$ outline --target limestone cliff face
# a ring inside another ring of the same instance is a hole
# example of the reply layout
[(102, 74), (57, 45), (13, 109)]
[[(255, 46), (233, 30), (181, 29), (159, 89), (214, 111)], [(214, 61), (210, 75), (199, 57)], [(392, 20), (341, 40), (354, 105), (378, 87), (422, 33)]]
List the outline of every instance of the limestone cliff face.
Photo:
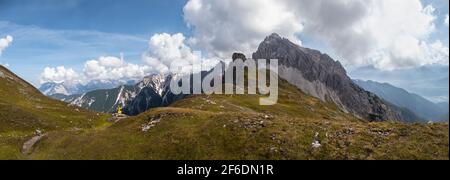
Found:
[(268, 37), (260, 44), (258, 49), (253, 55), (253, 59), (278, 59), (279, 63), (279, 76), (308, 94), (325, 101), (333, 102), (343, 111), (354, 114), (358, 117), (371, 121), (398, 120), (402, 120), (402, 114), (394, 110), (375, 95), (364, 90), (354, 83), (347, 75), (346, 71), (340, 63), (334, 60), (326, 54), (323, 54), (319, 51), (301, 47), (275, 34)]

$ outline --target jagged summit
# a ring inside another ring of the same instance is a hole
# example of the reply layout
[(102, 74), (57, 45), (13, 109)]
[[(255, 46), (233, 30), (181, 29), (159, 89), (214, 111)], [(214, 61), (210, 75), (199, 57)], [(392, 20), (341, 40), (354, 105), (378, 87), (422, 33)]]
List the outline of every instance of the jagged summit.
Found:
[(275, 39), (283, 39), (280, 35), (276, 33), (272, 33), (272, 34), (266, 37), (266, 40)]
[(257, 51), (253, 55), (253, 59), (279, 59), (279, 76), (308, 94), (325, 101), (333, 102), (344, 111), (351, 113), (361, 118), (372, 121), (395, 120), (402, 120), (401, 113), (395, 112), (379, 98), (375, 95), (364, 90), (354, 83), (347, 75), (346, 71), (342, 65), (327, 55), (315, 50), (301, 47), (293, 43), (287, 39), (281, 37), (277, 34), (272, 34), (265, 39), (259, 46)]

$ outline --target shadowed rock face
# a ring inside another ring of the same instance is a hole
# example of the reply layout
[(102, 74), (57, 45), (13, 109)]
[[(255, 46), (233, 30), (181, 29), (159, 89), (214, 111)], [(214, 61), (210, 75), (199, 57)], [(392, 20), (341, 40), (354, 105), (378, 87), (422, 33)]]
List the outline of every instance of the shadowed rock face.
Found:
[(153, 108), (166, 106), (176, 101), (185, 97), (184, 94), (177, 95), (173, 94), (170, 90), (170, 83), (173, 77), (172, 75), (162, 76), (164, 75), (154, 75), (147, 77), (142, 81), (136, 85), (141, 89), (137, 95), (137, 96), (133, 97), (131, 101), (127, 103), (124, 109), (125, 114), (134, 116)]
[(233, 53), (232, 58), (233, 62), (234, 61), (238, 59), (243, 60), (241, 61), (246, 61), (247, 59), (245, 55), (241, 53)]
[(259, 46), (258, 50), (253, 55), (253, 59), (279, 59), (279, 73), (280, 77), (286, 80), (300, 89), (305, 92), (324, 101), (333, 102), (344, 111), (355, 115), (360, 118), (372, 121), (397, 120), (403, 120), (400, 113), (393, 110), (375, 95), (364, 90), (354, 83), (347, 75), (346, 71), (338, 61), (334, 61), (331, 57), (318, 51), (301, 47), (283, 38), (276, 34), (272, 34), (263, 41)]

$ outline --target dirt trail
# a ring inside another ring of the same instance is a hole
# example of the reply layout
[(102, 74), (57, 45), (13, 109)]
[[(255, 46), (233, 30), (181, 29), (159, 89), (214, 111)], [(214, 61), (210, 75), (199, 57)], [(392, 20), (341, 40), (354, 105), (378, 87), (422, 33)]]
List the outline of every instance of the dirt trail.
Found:
[(46, 134), (41, 134), (43, 135), (39, 135), (35, 136), (29, 140), (24, 143), (22, 148), (22, 152), (24, 155), (28, 155), (32, 153), (34, 145), (39, 142), (42, 138), (46, 136)]

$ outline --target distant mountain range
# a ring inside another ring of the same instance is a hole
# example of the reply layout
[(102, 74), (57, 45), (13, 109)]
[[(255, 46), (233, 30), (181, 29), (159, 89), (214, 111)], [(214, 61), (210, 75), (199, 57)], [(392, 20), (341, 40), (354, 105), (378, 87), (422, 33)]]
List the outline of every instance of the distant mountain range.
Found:
[(363, 67), (355, 69), (351, 69), (349, 73), (353, 79), (361, 79), (370, 80), (378, 82), (386, 82), (400, 88), (408, 90), (408, 91), (421, 96), (433, 102), (449, 102), (449, 65), (440, 65), (436, 64), (434, 65), (429, 65), (413, 68), (401, 69), (392, 71), (382, 70), (376, 68), (371, 66)]
[(354, 80), (354, 82), (366, 90), (371, 92), (377, 95), (387, 101), (399, 107), (405, 108), (415, 113), (419, 116), (427, 120), (432, 121), (448, 121), (449, 107), (449, 103), (445, 102), (437, 104), (430, 101), (416, 94), (411, 93), (403, 89), (399, 88), (387, 83), (381, 83), (373, 81)]
[(65, 96), (72, 95), (81, 94), (92, 91), (100, 89), (110, 89), (115, 88), (121, 85), (131, 85), (136, 83), (137, 82), (132, 80), (128, 81), (116, 81), (98, 80), (94, 80), (87, 83), (88, 84), (74, 83), (67, 83), (47, 82), (41, 85), (39, 89), (42, 93), (48, 96), (59, 95), (67, 95)]
[(127, 114), (134, 115), (154, 107), (161, 107), (166, 94), (167, 84), (166, 85), (167, 80), (170, 80), (171, 76), (155, 75), (150, 76), (146, 77), (138, 83), (133, 85), (123, 85), (113, 88), (109, 88), (95, 90), (80, 94), (71, 95), (61, 94), (59, 93), (50, 95), (50, 97), (64, 101), (73, 105), (100, 112), (112, 113), (117, 111), (117, 107), (124, 107)]
[[(167, 106), (185, 97), (185, 94), (176, 95), (171, 92), (170, 87), (170, 83), (172, 79), (182, 75), (178, 75), (169, 74), (165, 75), (159, 74), (156, 74), (146, 77), (141, 81), (134, 85), (122, 85), (116, 88), (108, 89), (100, 89), (81, 94), (75, 95), (54, 94), (50, 96), (51, 98), (61, 100), (73, 105), (75, 105), (83, 108), (100, 112), (111, 113), (117, 112), (118, 107), (123, 107), (124, 113), (128, 115), (137, 115), (152, 108)], [(205, 71), (200, 73), (202, 78), (214, 71)], [(182, 76), (190, 76), (192, 81), (192, 74), (190, 75), (184, 75)]]

